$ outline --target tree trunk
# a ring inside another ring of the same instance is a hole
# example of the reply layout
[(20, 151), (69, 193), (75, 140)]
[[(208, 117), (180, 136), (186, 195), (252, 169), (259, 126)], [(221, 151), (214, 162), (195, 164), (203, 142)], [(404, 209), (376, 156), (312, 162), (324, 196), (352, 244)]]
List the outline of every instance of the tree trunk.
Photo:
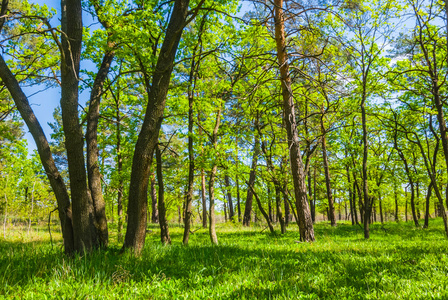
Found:
[(430, 200), (432, 192), (433, 185), (432, 181), (431, 181), (428, 187), (425, 204), (425, 217), (424, 224), (423, 228), (428, 228), (429, 222), (430, 213), (429, 215)]
[[(186, 245), (188, 244), (190, 230), (192, 210), (194, 183), (195, 162), (194, 160), (193, 137), (193, 126), (194, 122), (193, 117), (194, 117), (193, 112), (194, 97), (193, 90), (193, 79), (195, 71), (195, 60), (193, 56), (192, 60), (188, 90), (189, 111), (188, 112), (188, 155), (189, 163), (187, 191), (186, 197), (185, 208), (184, 227), (183, 244)], [(196, 47), (193, 53), (194, 55), (196, 51)]]
[(123, 238), (122, 236), (123, 222), (123, 207), (122, 202), (124, 186), (124, 182), (122, 174), (123, 164), (122, 152), (121, 147), (121, 129), (120, 104), (120, 97), (114, 98), (116, 107), (116, 144), (117, 158), (116, 156), (117, 164), (118, 184), (117, 206), (118, 224), (118, 229), (117, 227), (118, 235), (118, 242), (121, 243)]
[(283, 215), (281, 207), (281, 187), (279, 182), (274, 182), (275, 192), (275, 196), (276, 204), (277, 214), (281, 229), (281, 234), (285, 234), (286, 232), (286, 225), (285, 218)]
[(75, 250), (74, 245), (74, 240), (72, 222), (72, 213), (70, 205), (70, 200), (65, 183), (56, 166), (51, 152), (50, 147), (42, 128), (35, 115), (30, 105), (26, 96), (20, 87), (14, 75), (12, 74), (2, 56), (0, 54), (0, 76), (3, 82), (8, 89), (21, 116), (25, 122), (36, 144), (39, 156), (46, 174), (56, 198), (64, 245), (64, 250), (66, 254), (70, 254)]
[(229, 218), (232, 222), (234, 218), (234, 212), (232, 198), (230, 183), (230, 180), (228, 175), (225, 175), (225, 184), (227, 192), (227, 198), (229, 209)]
[(142, 127), (136, 143), (133, 159), (130, 183), (128, 210), (128, 224), (123, 248), (132, 248), (136, 254), (140, 254), (144, 246), (146, 233), (147, 213), (147, 192), (150, 167), (155, 146), (157, 143), (159, 132), (163, 118), (164, 109), (175, 57), (186, 19), (188, 10), (189, 0), (176, 0), (172, 12), (166, 33), (152, 78), (152, 84), (148, 93), (148, 102)]
[(158, 223), (159, 219), (159, 215), (157, 205), (157, 198), (156, 181), (154, 172), (152, 171), (150, 176), (151, 184), (151, 223)]
[(399, 222), (398, 213), (398, 193), (396, 184), (394, 181), (394, 193), (395, 207), (395, 211), (394, 218), (395, 222)]
[(166, 208), (164, 198), (164, 187), (162, 167), (162, 154), (158, 145), (157, 144), (155, 149), (156, 155), (157, 171), (158, 193), (158, 202), (159, 220), (159, 224), (161, 232), (161, 241), (163, 245), (171, 244), (171, 240), (169, 231), (168, 222), (166, 215)]
[(239, 179), (238, 173), (236, 176), (237, 198), (237, 202), (238, 216), (238, 221), (240, 224), (241, 220), (241, 213), (240, 196)]
[(326, 132), (323, 121), (323, 117), (322, 115), (321, 122), (321, 130), (322, 136), (321, 140), (322, 156), (325, 176), (326, 186), (327, 197), (329, 208), (329, 216), (331, 224), (332, 227), (336, 226), (335, 210), (332, 192), (331, 189), (331, 185), (329, 169), (327, 153), (326, 146), (326, 135), (325, 137)]
[(98, 156), (99, 154), (97, 136), (99, 116), (101, 98), (103, 93), (103, 87), (112, 62), (116, 52), (110, 49), (115, 45), (108, 41), (108, 49), (105, 54), (101, 65), (94, 81), (90, 97), (89, 112), (87, 116), (87, 128), (86, 132), (87, 154), (87, 161), (88, 183), (92, 198), (97, 229), (98, 231), (99, 241), (102, 246), (108, 246), (108, 236), (107, 219), (105, 209), (106, 205), (103, 197), (101, 185), (101, 176), (98, 163)]
[(87, 186), (87, 181), (84, 157), (84, 140), (81, 125), (79, 122), (78, 102), (79, 68), (81, 56), (82, 33), (83, 29), (82, 20), (82, 8), (80, 0), (61, 0), (61, 29), (63, 33), (61, 36), (62, 43), (61, 76), (61, 108), (67, 154), (73, 217), (74, 247), (77, 252), (89, 251), (99, 245), (97, 231), (95, 225), (94, 210), (91, 196)]
[(99, 111), (101, 99), (103, 92), (103, 86), (109, 72), (111, 64), (115, 56), (115, 50), (114, 52), (115, 43), (109, 39), (113, 34), (109, 31), (112, 25), (107, 21), (101, 19), (101, 7), (97, 2), (92, 1), (98, 17), (102, 25), (108, 32), (108, 36), (107, 47), (100, 67), (94, 81), (90, 96), (89, 111), (87, 117), (86, 141), (87, 145), (87, 163), (88, 183), (92, 198), (95, 219), (99, 237), (99, 241), (102, 246), (107, 246), (109, 241), (106, 212), (106, 204), (102, 194), (101, 181), (101, 175), (99, 170), (98, 159), (99, 153), (97, 139), (97, 133), (99, 117)]
[[(258, 160), (258, 158), (260, 153), (259, 148), (260, 150), (260, 143), (259, 138), (255, 133), (255, 140), (251, 168), (249, 178), (249, 185), (253, 185), (255, 181), (256, 171)], [(250, 226), (251, 215), (253, 198), (253, 194), (251, 189), (247, 189), (247, 195), (245, 207), (245, 210), (243, 218), (243, 225), (246, 226)], [(256, 120), (256, 123), (258, 123), (258, 120)]]
[(210, 174), (209, 183), (209, 233), (212, 244), (217, 245), (218, 245), (218, 241), (215, 227), (216, 223), (215, 212), (214, 205), (215, 207), (215, 200), (214, 187), (217, 170), (217, 165), (218, 164), (214, 163)]
[(262, 206), (261, 202), (257, 194), (252, 186), (247, 182), (247, 184), (249, 188), (252, 192), (255, 197), (258, 207), (260, 211), (265, 219), (267, 223), (271, 233), (275, 234), (275, 231), (272, 224), (268, 214), (266, 212)]
[(307, 192), (304, 169), (302, 161), (295, 116), (295, 108), (291, 85), (291, 79), (289, 75), (289, 67), (286, 49), (286, 43), (284, 26), (283, 5), (283, 0), (274, 0), (275, 27), (275, 36), (277, 48), (277, 55), (281, 79), (284, 119), (287, 131), (288, 142), (288, 146), (290, 154), (290, 163), (294, 186), (299, 227), (301, 241), (305, 241), (310, 242), (315, 240), (313, 224), (307, 200)]
[(203, 169), (201, 169), (201, 189), (202, 207), (202, 226), (203, 228), (207, 228), (207, 215), (206, 196), (206, 191), (205, 174)]
[[(214, 158), (212, 169), (210, 173), (209, 184), (209, 233), (212, 244), (218, 245), (218, 241), (215, 227), (216, 223), (215, 214), (215, 198), (214, 187), (217, 171), (217, 162), (215, 161), (219, 158)], [(217, 149), (218, 139), (218, 131), (220, 126), (221, 114), (223, 103), (220, 102), (217, 114), (211, 142), (215, 150)]]
[(383, 214), (382, 204), (381, 193), (379, 195), (379, 200), (378, 198), (379, 203), (380, 215), (380, 219), (382, 225), (384, 223)]

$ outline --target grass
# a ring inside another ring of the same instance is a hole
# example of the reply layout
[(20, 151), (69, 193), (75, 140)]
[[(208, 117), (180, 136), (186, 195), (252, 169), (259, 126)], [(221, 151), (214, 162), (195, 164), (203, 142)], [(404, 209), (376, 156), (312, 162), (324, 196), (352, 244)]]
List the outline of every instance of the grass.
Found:
[(332, 229), (327, 223), (319, 223), (315, 227), (317, 241), (313, 243), (297, 243), (299, 235), (295, 225), (291, 223), (285, 236), (273, 236), (259, 227), (245, 228), (234, 225), (218, 225), (219, 246), (211, 246), (207, 230), (201, 229), (191, 235), (190, 246), (181, 246), (182, 228), (170, 227), (173, 245), (165, 247), (160, 245), (158, 227), (154, 226), (148, 235), (144, 252), (140, 258), (129, 253), (119, 254), (119, 244), (113, 243), (109, 249), (82, 256), (67, 257), (62, 254), (60, 234), (54, 231), (52, 246), (47, 231), (33, 229), (29, 235), (25, 229), (11, 228), (6, 239), (0, 238), (0, 298), (39, 299), (254, 299), (448, 299), (448, 244), (445, 238), (441, 220), (431, 220), (429, 229), (416, 228), (410, 223), (386, 223), (383, 230), (379, 224), (373, 224), (370, 241), (364, 240), (361, 227), (344, 224)]

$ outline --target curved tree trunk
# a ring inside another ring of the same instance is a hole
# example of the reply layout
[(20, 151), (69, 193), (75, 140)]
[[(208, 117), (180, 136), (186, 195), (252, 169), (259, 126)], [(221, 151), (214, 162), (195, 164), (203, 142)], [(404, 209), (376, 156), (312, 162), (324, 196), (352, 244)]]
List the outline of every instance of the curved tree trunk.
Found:
[(282, 91), (284, 119), (287, 131), (288, 142), (288, 146), (290, 154), (290, 158), (291, 170), (293, 178), (300, 235), (301, 241), (315, 241), (313, 224), (307, 200), (307, 191), (305, 174), (300, 149), (295, 114), (295, 109), (294, 100), (291, 87), (291, 79), (289, 75), (289, 66), (287, 57), (285, 35), (283, 9), (283, 0), (274, 0), (275, 27), (275, 36), (277, 48), (277, 55), (280, 72)]
[[(94, 82), (91, 93), (89, 108), (89, 112), (87, 118), (86, 143), (87, 143), (87, 161), (88, 183), (92, 198), (96, 224), (101, 245), (106, 246), (108, 245), (108, 235), (107, 220), (105, 208), (105, 203), (102, 192), (101, 181), (101, 176), (98, 161), (99, 149), (98, 151), (97, 133), (99, 117), (100, 104), (103, 91), (103, 86), (108, 74), (110, 66), (115, 55), (114, 50), (108, 50), (105, 54), (101, 65)], [(115, 45), (108, 41), (108, 47), (111, 48)]]
[(275, 234), (275, 230), (274, 229), (271, 221), (269, 216), (266, 212), (262, 206), (261, 202), (253, 187), (247, 182), (247, 184), (249, 188), (252, 192), (255, 197), (257, 204), (259, 209), (266, 221), (270, 230), (270, 232)]
[(68, 194), (66, 186), (55, 164), (49, 145), (42, 128), (35, 115), (30, 105), (26, 96), (23, 92), (13, 74), (12, 74), (2, 56), (0, 54), (0, 77), (10, 93), (16, 106), (27, 126), (36, 144), (39, 156), (51, 186), (56, 198), (61, 226), (65, 253), (70, 254), (75, 250), (74, 245), (73, 229), (72, 224), (72, 213), (70, 205), (70, 198)]
[(147, 191), (149, 179), (150, 167), (155, 146), (157, 142), (165, 108), (166, 98), (170, 82), (175, 57), (179, 43), (186, 20), (188, 10), (189, 0), (176, 0), (172, 12), (166, 33), (152, 78), (152, 84), (148, 93), (148, 102), (142, 127), (136, 143), (133, 159), (130, 183), (128, 209), (128, 224), (123, 248), (132, 248), (136, 254), (140, 254), (144, 246), (146, 233), (147, 215)]

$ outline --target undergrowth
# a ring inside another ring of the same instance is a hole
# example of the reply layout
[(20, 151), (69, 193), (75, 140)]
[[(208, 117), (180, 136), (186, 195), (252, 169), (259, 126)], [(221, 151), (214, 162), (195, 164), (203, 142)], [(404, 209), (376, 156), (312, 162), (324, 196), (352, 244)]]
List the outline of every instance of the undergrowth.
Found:
[(113, 234), (112, 245), (106, 250), (98, 250), (87, 255), (63, 256), (61, 238), (56, 231), (52, 233), (53, 244), (46, 229), (33, 228), (30, 232), (17, 228), (10, 228), (6, 239), (0, 238), (0, 298), (39, 299), (264, 299), (448, 299), (448, 245), (441, 220), (431, 220), (429, 229), (416, 228), (410, 223), (372, 224), (370, 240), (364, 241), (362, 228), (341, 223), (336, 229), (325, 223), (315, 224), (316, 243), (300, 243), (298, 230), (295, 224), (290, 225), (285, 236), (269, 234), (260, 227), (244, 228), (232, 224), (218, 226), (219, 246), (211, 246), (207, 229), (199, 229), (191, 235), (189, 246), (181, 246), (182, 228), (174, 226), (170, 228), (173, 245), (161, 247), (158, 226), (151, 225), (143, 255), (137, 258), (131, 253), (120, 254), (120, 247)]

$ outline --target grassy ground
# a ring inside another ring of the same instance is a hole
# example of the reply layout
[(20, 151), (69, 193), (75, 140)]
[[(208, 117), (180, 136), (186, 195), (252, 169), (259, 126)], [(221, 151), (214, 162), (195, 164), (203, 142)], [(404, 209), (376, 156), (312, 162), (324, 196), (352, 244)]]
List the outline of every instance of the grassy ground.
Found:
[(53, 231), (53, 246), (46, 231), (10, 229), (7, 238), (0, 237), (0, 298), (41, 299), (255, 299), (448, 299), (448, 244), (443, 233), (443, 226), (440, 220), (431, 220), (429, 229), (417, 229), (410, 223), (386, 223), (383, 230), (379, 224), (372, 225), (371, 240), (365, 241), (360, 227), (342, 224), (335, 229), (324, 223), (315, 225), (317, 242), (311, 244), (297, 243), (298, 235), (295, 224), (290, 225), (288, 233), (283, 236), (273, 236), (257, 227), (248, 229), (229, 225), (218, 225), (219, 246), (210, 246), (207, 230), (201, 229), (192, 234), (188, 248), (181, 245), (182, 227), (171, 227), (173, 245), (165, 247), (160, 246), (158, 229), (155, 225), (148, 236), (142, 257), (135, 257), (129, 253), (119, 255), (119, 245), (114, 241), (109, 249), (71, 258), (62, 255), (60, 235)]

